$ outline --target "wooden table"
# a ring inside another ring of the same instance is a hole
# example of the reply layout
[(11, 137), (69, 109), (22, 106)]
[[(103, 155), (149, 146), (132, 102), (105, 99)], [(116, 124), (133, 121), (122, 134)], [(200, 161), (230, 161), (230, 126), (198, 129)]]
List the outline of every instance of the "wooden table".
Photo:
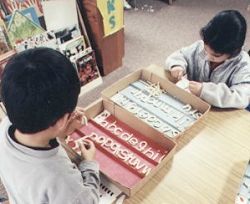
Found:
[[(126, 204), (136, 204), (140, 203), (147, 204), (233, 204), (247, 164), (250, 158), (250, 113), (244, 110), (234, 110), (212, 109), (207, 115), (178, 140), (178, 144), (176, 152), (172, 160), (166, 165), (139, 191), (133, 196), (124, 202)], [(163, 71), (158, 69), (159, 72)]]

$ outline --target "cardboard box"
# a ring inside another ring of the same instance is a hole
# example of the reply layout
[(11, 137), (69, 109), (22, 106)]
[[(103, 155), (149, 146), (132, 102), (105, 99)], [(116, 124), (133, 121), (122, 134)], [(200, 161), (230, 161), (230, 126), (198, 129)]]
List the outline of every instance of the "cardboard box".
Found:
[[(115, 156), (110, 153), (103, 148), (103, 144), (101, 144), (96, 140), (95, 142), (97, 151), (96, 154), (96, 158), (100, 165), (100, 169), (102, 173), (108, 177), (111, 182), (125, 193), (126, 195), (131, 196), (137, 191), (163, 166), (171, 159), (174, 153), (176, 146), (175, 142), (165, 137), (157, 131), (152, 128), (138, 119), (122, 108), (118, 106), (114, 103), (110, 101), (104, 100), (98, 100), (86, 108), (85, 109), (86, 116), (89, 121), (87, 125), (83, 127), (71, 134), (67, 140), (68, 145), (72, 147), (69, 142), (71, 142), (90, 135), (92, 130), (90, 125), (95, 123), (91, 120), (101, 113), (106, 110), (114, 116), (117, 121), (116, 125), (120, 122), (124, 123), (123, 130), (129, 129), (133, 129), (134, 136), (140, 133), (140, 137), (143, 136), (144, 140), (142, 141), (147, 141), (148, 147), (153, 148), (157, 146), (160, 152), (163, 148), (167, 153), (157, 162), (151, 162), (154, 164), (152, 169), (147, 174), (143, 175), (138, 174), (132, 167), (127, 164), (124, 164), (122, 159), (118, 159), (122, 157)], [(121, 145), (125, 146), (127, 145), (128, 150), (134, 151), (133, 153), (138, 155), (142, 157), (135, 148), (135, 146), (129, 145), (127, 141), (121, 141), (118, 135), (113, 135), (114, 139), (119, 140)], [(149, 161), (150, 159), (145, 158), (146, 153), (143, 158)], [(83, 132), (87, 130), (89, 132)], [(76, 152), (78, 150), (74, 148)], [(132, 182), (128, 181), (132, 179)]]
[[(166, 136), (174, 140), (178, 139), (182, 135), (190, 128), (198, 122), (210, 109), (210, 105), (198, 97), (185, 91), (177, 86), (166, 78), (163, 78), (149, 70), (141, 69), (121, 79), (107, 88), (102, 93), (102, 98), (113, 101), (120, 106), (128, 110), (130, 115), (136, 116), (140, 118), (149, 125), (150, 125)], [(144, 86), (144, 81), (148, 81), (154, 85), (145, 85), (145, 88), (139, 89)], [(152, 87), (154, 87), (153, 93), (161, 89), (160, 94), (152, 95)], [(145, 115), (149, 115), (150, 118), (144, 118)], [(154, 122), (153, 120), (153, 116), (157, 116)]]

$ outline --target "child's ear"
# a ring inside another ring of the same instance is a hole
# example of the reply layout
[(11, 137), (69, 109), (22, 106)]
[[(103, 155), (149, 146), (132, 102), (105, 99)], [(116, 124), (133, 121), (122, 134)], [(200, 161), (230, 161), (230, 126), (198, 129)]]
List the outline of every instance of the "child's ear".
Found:
[(54, 126), (58, 129), (57, 130), (61, 131), (65, 129), (68, 123), (69, 115), (69, 113), (67, 113), (59, 119)]

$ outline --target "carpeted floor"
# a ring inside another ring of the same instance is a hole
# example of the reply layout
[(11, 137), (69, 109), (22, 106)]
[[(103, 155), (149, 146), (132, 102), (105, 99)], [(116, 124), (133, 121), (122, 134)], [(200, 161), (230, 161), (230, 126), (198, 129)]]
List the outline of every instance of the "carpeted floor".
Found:
[[(125, 11), (125, 55), (123, 61), (123, 66), (103, 78), (104, 82), (103, 84), (84, 95), (79, 98), (79, 106), (86, 106), (100, 97), (100, 93), (102, 90), (121, 78), (137, 69), (145, 67), (151, 64), (156, 64), (164, 66), (164, 61), (167, 56), (174, 51), (199, 39), (199, 29), (203, 26), (218, 12), (225, 9), (237, 9), (245, 16), (248, 21), (249, 33), (248, 31), (245, 49), (250, 50), (250, 39), (249, 35), (250, 29), (250, 11), (247, 10), (250, 0), (175, 0), (171, 6), (159, 0), (135, 0), (136, 9)], [(3, 193), (3, 188), (0, 187), (0, 194)]]

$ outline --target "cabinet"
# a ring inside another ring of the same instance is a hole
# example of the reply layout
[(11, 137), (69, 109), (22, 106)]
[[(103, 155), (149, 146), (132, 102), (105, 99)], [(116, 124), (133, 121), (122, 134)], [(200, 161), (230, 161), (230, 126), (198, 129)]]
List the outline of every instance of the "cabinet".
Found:
[(102, 16), (97, 6), (97, 0), (81, 0), (82, 4), (80, 10), (84, 20), (89, 38), (92, 46), (95, 51), (97, 64), (99, 68), (102, 75), (106, 75), (113, 71), (122, 65), (122, 61), (124, 54), (124, 28), (106, 37), (104, 35), (104, 29)]

